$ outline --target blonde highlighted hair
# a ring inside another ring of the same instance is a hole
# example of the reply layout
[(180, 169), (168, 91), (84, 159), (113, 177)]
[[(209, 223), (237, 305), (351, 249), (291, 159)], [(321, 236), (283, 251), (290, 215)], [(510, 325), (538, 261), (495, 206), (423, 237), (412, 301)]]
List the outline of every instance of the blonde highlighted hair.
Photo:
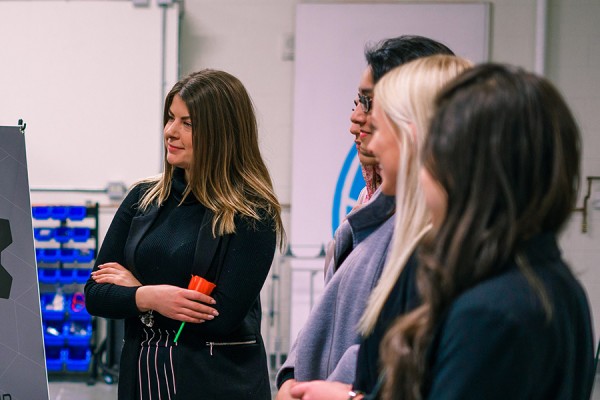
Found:
[[(284, 232), (280, 215), (281, 208), (273, 189), (271, 178), (259, 150), (257, 124), (253, 104), (243, 84), (235, 77), (223, 71), (207, 69), (191, 74), (177, 82), (168, 94), (165, 101), (163, 120), (164, 125), (168, 123), (170, 107), (175, 96), (180, 96), (187, 106), (192, 124), (193, 162), (187, 171), (188, 185), (184, 194), (184, 198), (191, 193), (205, 206), (213, 212), (212, 231), (214, 236), (235, 233), (235, 216), (241, 216), (256, 220), (266, 217), (272, 220), (279, 239), (279, 245), (283, 246)], [(168, 163), (165, 154), (164, 171), (161, 175), (146, 180), (150, 187), (140, 201), (140, 208), (145, 209), (152, 204), (162, 204), (170, 194), (174, 167)]]
[(447, 55), (436, 55), (420, 58), (398, 67), (384, 75), (375, 87), (374, 96), (375, 101), (397, 132), (399, 144), (399, 166), (397, 175), (395, 224), (391, 252), (377, 284), (370, 296), (364, 313), (359, 323), (359, 331), (366, 336), (372, 332), (380, 313), (404, 267), (419, 242), (430, 229), (430, 218), (425, 202), (419, 179), (421, 162), (419, 153), (426, 137), (430, 120), (432, 116), (435, 96), (444, 85), (472, 65), (470, 61), (459, 57)]

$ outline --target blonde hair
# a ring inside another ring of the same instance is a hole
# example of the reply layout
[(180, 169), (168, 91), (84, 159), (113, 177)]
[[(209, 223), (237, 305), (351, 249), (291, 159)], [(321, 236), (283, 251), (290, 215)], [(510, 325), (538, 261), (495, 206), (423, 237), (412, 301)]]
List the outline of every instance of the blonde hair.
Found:
[[(188, 108), (192, 124), (193, 162), (187, 173), (188, 184), (184, 193), (184, 198), (191, 193), (205, 206), (213, 212), (212, 229), (213, 236), (235, 233), (235, 216), (244, 216), (258, 221), (265, 217), (271, 218), (282, 248), (285, 239), (281, 216), (281, 208), (273, 189), (271, 178), (260, 153), (258, 142), (258, 131), (253, 104), (243, 84), (235, 77), (223, 71), (207, 69), (191, 74), (177, 82), (166, 97), (163, 120), (164, 125), (168, 123), (170, 106), (175, 95), (179, 95)], [(140, 208), (145, 209), (152, 204), (161, 204), (169, 197), (174, 169), (167, 161), (165, 153), (164, 171), (161, 175), (144, 180), (151, 185), (140, 201)]]
[(419, 179), (421, 163), (419, 153), (427, 133), (429, 122), (432, 116), (435, 96), (444, 85), (465, 70), (472, 66), (471, 62), (460, 57), (445, 55), (435, 55), (427, 57), (420, 58), (398, 67), (386, 74), (375, 86), (374, 95), (375, 100), (394, 127), (399, 139), (399, 166), (397, 175), (395, 224), (391, 252), (377, 284), (370, 296), (364, 313), (359, 323), (359, 331), (366, 336), (372, 332), (381, 311), (410, 256), (419, 242), (430, 229), (430, 218), (425, 202)]

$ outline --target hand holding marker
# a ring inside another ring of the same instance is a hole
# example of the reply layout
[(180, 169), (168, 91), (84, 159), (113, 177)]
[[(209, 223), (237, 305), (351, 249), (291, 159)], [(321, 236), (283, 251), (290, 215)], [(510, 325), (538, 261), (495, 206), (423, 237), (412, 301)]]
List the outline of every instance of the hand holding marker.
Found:
[[(201, 277), (196, 275), (192, 275), (192, 277), (188, 286), (188, 289), (197, 291), (206, 295), (210, 295), (216, 286), (214, 283), (208, 281)], [(177, 342), (180, 335), (185, 324), (186, 321), (182, 322), (178, 331), (174, 339), (175, 344)]]

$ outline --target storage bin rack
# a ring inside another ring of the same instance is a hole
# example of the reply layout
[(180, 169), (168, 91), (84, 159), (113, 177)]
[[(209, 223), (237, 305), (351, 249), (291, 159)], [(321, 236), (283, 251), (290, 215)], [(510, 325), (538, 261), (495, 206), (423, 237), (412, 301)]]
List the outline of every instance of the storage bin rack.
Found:
[(36, 257), (38, 268), (38, 277), (40, 288), (42, 319), (48, 373), (76, 373), (89, 372), (92, 358), (94, 324), (92, 318), (85, 308), (83, 287), (90, 275), (95, 259), (98, 247), (98, 204), (83, 206), (32, 206)]

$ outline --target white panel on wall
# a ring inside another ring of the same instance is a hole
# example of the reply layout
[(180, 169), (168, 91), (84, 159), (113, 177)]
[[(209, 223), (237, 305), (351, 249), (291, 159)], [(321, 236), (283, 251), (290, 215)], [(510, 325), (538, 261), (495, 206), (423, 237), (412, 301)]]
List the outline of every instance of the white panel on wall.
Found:
[[(356, 176), (360, 177), (358, 161), (351, 151), (354, 147), (353, 138), (349, 133), (349, 119), (361, 74), (366, 65), (363, 53), (366, 44), (405, 34), (426, 36), (448, 45), (456, 54), (477, 62), (488, 61), (489, 4), (446, 4), (301, 4), (297, 5), (293, 139), (291, 228), (289, 234), (292, 251), (303, 256), (319, 253), (319, 248), (329, 241), (340, 217), (354, 202), (352, 185), (358, 186)], [(290, 337), (295, 337), (309, 309), (307, 302), (292, 295), (292, 323)], [(311, 267), (317, 269), (323, 268), (323, 259), (315, 257)], [(293, 272), (296, 264), (292, 257), (291, 263)], [(300, 268), (307, 269), (305, 260)], [(294, 293), (301, 293), (303, 289), (299, 288)], [(309, 282), (298, 275), (297, 279)]]
[(160, 171), (162, 160), (161, 136), (163, 95), (177, 79), (178, 30), (178, 6), (160, 7), (155, 0), (142, 7), (135, 7), (131, 1), (0, 1), (0, 51), (2, 62), (0, 68), (0, 124), (13, 125), (21, 118), (27, 123), (26, 133), (31, 187), (58, 188), (104, 188), (109, 181), (122, 181), (128, 184)]

